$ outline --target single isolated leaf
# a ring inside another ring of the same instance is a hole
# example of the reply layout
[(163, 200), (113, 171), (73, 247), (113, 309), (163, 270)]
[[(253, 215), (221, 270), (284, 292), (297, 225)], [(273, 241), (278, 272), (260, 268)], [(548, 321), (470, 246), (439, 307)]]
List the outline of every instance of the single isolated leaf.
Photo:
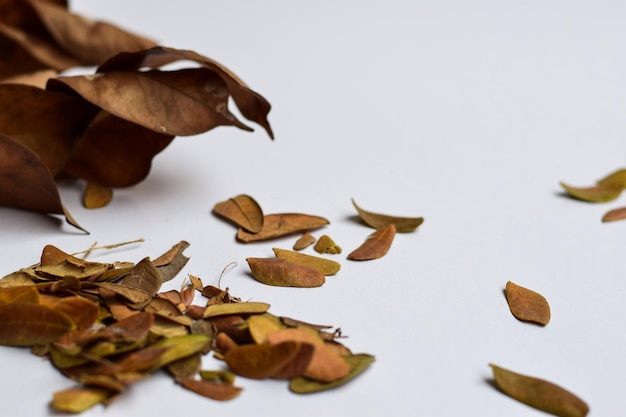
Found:
[(314, 247), (315, 251), (321, 254), (340, 254), (342, 251), (341, 247), (334, 242), (332, 238), (327, 235), (322, 235), (317, 241)]
[(299, 251), (302, 250), (315, 243), (316, 239), (311, 233), (307, 231), (308, 232), (304, 232), (302, 236), (295, 242), (293, 246), (293, 250)]
[(614, 201), (621, 194), (623, 187), (619, 184), (613, 183), (599, 184), (589, 187), (574, 187), (561, 182), (560, 184), (570, 196), (579, 200), (598, 203)]
[(604, 222), (610, 222), (615, 221), (622, 220), (626, 219), (626, 207), (622, 207), (615, 209), (611, 210), (604, 214), (602, 218), (603, 223)]
[(70, 317), (62, 311), (43, 305), (26, 302), (17, 302), (0, 305), (0, 345), (15, 346), (26, 346), (43, 345), (54, 341), (68, 333), (75, 330), (76, 326)]
[(363, 244), (348, 255), (348, 259), (361, 261), (364, 260), (370, 260), (383, 257), (388, 251), (393, 241), (396, 230), (395, 226), (393, 223), (379, 229), (370, 235)]
[(327, 390), (335, 388), (345, 384), (364, 372), (375, 360), (374, 356), (367, 354), (354, 354), (352, 355), (344, 356), (343, 359), (348, 363), (350, 370), (346, 376), (338, 380), (327, 382), (316, 381), (302, 376), (295, 378), (290, 381), (289, 388), (292, 392), (299, 394), (308, 394)]
[(253, 277), (258, 281), (266, 285), (290, 287), (303, 287), (305, 288), (318, 287), (325, 283), (325, 278), (324, 274), (315, 269), (290, 262), (285, 259), (279, 258), (247, 258), (246, 260), (252, 272)]
[(272, 249), (277, 258), (285, 259), (289, 262), (315, 269), (327, 276), (336, 274), (340, 270), (341, 266), (338, 262), (332, 260), (306, 254), (288, 250), (277, 248)]
[(217, 203), (213, 209), (214, 213), (229, 220), (250, 233), (258, 233), (263, 228), (263, 213), (259, 204), (251, 197), (247, 195), (239, 195), (225, 201)]
[(546, 325), (550, 320), (550, 308), (548, 303), (542, 295), (529, 289), (517, 285), (510, 281), (506, 282), (505, 294), (511, 313), (518, 319), (524, 321), (533, 322), (542, 325)]
[(101, 403), (111, 396), (111, 393), (105, 390), (96, 388), (73, 388), (60, 391), (54, 393), (51, 405), (52, 408), (58, 411), (73, 413), (80, 413), (89, 409), (96, 405)]
[(385, 227), (391, 224), (394, 224), (398, 233), (410, 232), (414, 230), (422, 224), (424, 220), (423, 217), (402, 217), (392, 216), (370, 212), (359, 207), (352, 198), (352, 203), (358, 213), (361, 220), (371, 227), (378, 229)]
[(534, 377), (519, 374), (492, 364), (490, 364), (492, 369), (496, 385), (505, 394), (523, 403), (535, 408), (560, 417), (585, 417), (589, 411), (588, 405), (582, 400), (572, 393), (550, 382)]
[(236, 236), (239, 240), (246, 243), (260, 241), (279, 237), (308, 230), (319, 228), (329, 224), (328, 220), (322, 217), (296, 213), (286, 213), (282, 214), (275, 214), (265, 215), (262, 230), (256, 233), (250, 233), (240, 228)]
[(104, 207), (109, 204), (113, 197), (113, 189), (107, 186), (103, 186), (92, 182), (90, 182), (86, 185), (83, 197), (83, 204), (85, 208), (91, 209), (96, 208), (100, 208)]
[(183, 387), (200, 395), (208, 398), (220, 401), (227, 401), (236, 398), (241, 392), (243, 388), (237, 387), (230, 383), (210, 381), (208, 380), (198, 380), (191, 378), (185, 378), (180, 380), (180, 383)]

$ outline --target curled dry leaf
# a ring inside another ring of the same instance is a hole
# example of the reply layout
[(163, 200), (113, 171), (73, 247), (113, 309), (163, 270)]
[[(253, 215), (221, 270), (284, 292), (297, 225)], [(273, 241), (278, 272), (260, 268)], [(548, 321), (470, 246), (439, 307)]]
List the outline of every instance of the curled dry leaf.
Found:
[(262, 210), (259, 204), (251, 197), (247, 195), (239, 195), (225, 201), (217, 203), (213, 208), (213, 212), (231, 221), (248, 232), (253, 233), (259, 233), (262, 229), (264, 220)]
[(316, 270), (325, 275), (333, 275), (340, 271), (341, 266), (338, 262), (331, 260), (319, 257), (288, 250), (277, 248), (272, 248), (273, 251), (276, 257), (284, 259), (292, 263), (308, 267)]
[(329, 221), (323, 217), (297, 213), (284, 213), (282, 214), (275, 214), (265, 215), (262, 229), (257, 233), (249, 233), (242, 229), (238, 229), (237, 238), (241, 241), (247, 243), (265, 240), (279, 237), (308, 230), (319, 228), (329, 224)]
[(401, 233), (406, 232), (410, 232), (414, 230), (422, 224), (424, 220), (423, 217), (402, 217), (392, 216), (370, 212), (359, 207), (352, 198), (352, 203), (358, 213), (361, 220), (371, 227), (378, 229), (382, 228), (391, 224), (394, 224), (397, 232)]
[(610, 222), (615, 221), (622, 220), (626, 219), (626, 207), (622, 207), (620, 208), (614, 209), (609, 211), (602, 217), (602, 221), (605, 222)]
[(396, 230), (393, 223), (379, 229), (370, 235), (363, 244), (348, 255), (348, 259), (361, 261), (364, 260), (370, 260), (383, 257), (388, 251), (394, 239)]
[(327, 235), (322, 235), (315, 244), (314, 249), (317, 252), (321, 254), (340, 254), (342, 251), (341, 247), (334, 242), (334, 240)]
[(535, 408), (560, 417), (585, 417), (589, 411), (589, 407), (585, 402), (575, 395), (559, 386), (545, 380), (529, 376), (519, 374), (509, 370), (490, 364), (497, 387), (505, 394), (523, 403)]
[(613, 201), (621, 194), (623, 187), (620, 185), (613, 183), (599, 184), (589, 187), (573, 187), (561, 182), (560, 184), (570, 196), (579, 200), (598, 203)]
[(525, 321), (532, 322), (543, 325), (549, 324), (551, 314), (549, 304), (541, 294), (508, 281), (506, 284), (505, 293), (508, 304), (512, 314), (520, 320)]
[(285, 259), (279, 258), (247, 258), (246, 260), (250, 268), (255, 279), (260, 282), (268, 285), (290, 287), (303, 287), (305, 288), (318, 287), (325, 283), (325, 278), (324, 274), (315, 269), (305, 266), (290, 262)]
[(113, 189), (107, 186), (103, 186), (92, 182), (89, 182), (86, 186), (84, 191), (83, 200), (83, 205), (87, 208), (100, 208), (105, 206), (109, 204), (113, 197)]

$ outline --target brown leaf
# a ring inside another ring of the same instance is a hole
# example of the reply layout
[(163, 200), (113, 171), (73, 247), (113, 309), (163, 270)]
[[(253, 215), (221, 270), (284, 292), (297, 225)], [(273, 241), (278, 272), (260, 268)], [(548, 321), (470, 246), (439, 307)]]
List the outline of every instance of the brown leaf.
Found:
[(277, 258), (281, 258), (286, 260), (289, 262), (315, 269), (324, 275), (333, 275), (340, 271), (341, 265), (337, 262), (332, 260), (297, 252), (293, 251), (276, 248), (271, 248)]
[(622, 220), (626, 219), (626, 207), (620, 207), (622, 208), (617, 208), (609, 211), (602, 216), (602, 221), (605, 222), (610, 222), (615, 221)]
[(262, 379), (274, 377), (286, 366), (297, 357), (301, 346), (298, 342), (289, 341), (270, 345), (259, 345), (253, 344), (235, 347), (230, 349), (225, 353), (224, 358), (230, 369), (237, 374), (246, 377), (256, 379)]
[(47, 306), (31, 303), (18, 302), (0, 305), (0, 344), (11, 346), (26, 346), (41, 345), (49, 343), (74, 330), (75, 330), (75, 325), (71, 318), (61, 311)]
[(55, 182), (50, 171), (40, 158), (32, 151), (8, 137), (0, 134), (0, 205), (12, 207), (42, 213), (60, 214), (65, 216), (67, 223), (86, 232), (72, 217), (63, 205)]
[(340, 254), (342, 251), (341, 247), (334, 242), (332, 238), (327, 235), (322, 235), (315, 244), (314, 249), (317, 252), (321, 254)]
[(216, 400), (223, 401), (231, 400), (239, 395), (242, 390), (242, 388), (237, 387), (229, 383), (218, 382), (203, 380), (197, 380), (190, 378), (183, 378), (180, 382), (183, 387), (205, 397)]
[(186, 264), (190, 258), (183, 254), (184, 250), (189, 247), (189, 243), (185, 241), (180, 241), (165, 253), (153, 261), (153, 263), (157, 268), (160, 273), (162, 278), (162, 282), (166, 282), (174, 278)]
[(621, 193), (623, 189), (621, 185), (613, 183), (599, 184), (589, 187), (574, 187), (561, 182), (560, 184), (571, 197), (584, 201), (600, 203), (612, 201), (616, 199)]
[(85, 191), (83, 197), (83, 203), (84, 207), (90, 209), (97, 208), (101, 208), (109, 204), (113, 197), (113, 189), (107, 186), (103, 186), (92, 182), (88, 182), (85, 188)]
[(204, 313), (203, 318), (209, 318), (234, 314), (240, 315), (247, 314), (259, 314), (264, 313), (269, 309), (270, 305), (266, 303), (258, 302), (242, 302), (238, 303), (215, 304), (207, 306)]
[(589, 408), (587, 404), (575, 395), (559, 386), (545, 380), (516, 373), (506, 369), (490, 364), (497, 387), (505, 394), (523, 403), (535, 408), (560, 417), (584, 417), (589, 413)]
[(38, 290), (36, 286), (32, 285), (25, 286), (21, 286), (9, 287), (0, 288), (0, 305), (19, 302), (20, 303), (31, 303), (38, 304), (40, 300), (40, 295)]
[(393, 241), (396, 230), (395, 226), (393, 223), (382, 228), (371, 234), (361, 246), (348, 255), (348, 259), (355, 260), (368, 260), (380, 258), (387, 253)]
[(161, 286), (162, 282), (161, 274), (160, 273), (149, 258), (144, 258), (135, 266), (129, 274), (122, 279), (121, 285), (142, 290), (154, 297), (158, 292)]
[(85, 298), (79, 296), (63, 297), (50, 306), (61, 311), (68, 315), (76, 325), (76, 330), (84, 330), (90, 328), (97, 320), (99, 313), (99, 306), (95, 303)]
[(544, 297), (538, 293), (508, 281), (506, 285), (505, 293), (508, 304), (512, 314), (520, 320), (545, 325), (550, 321), (550, 309), (549, 305)]
[(41, 70), (21, 73), (13, 76), (2, 79), (0, 79), (0, 83), (4, 83), (23, 84), (36, 87), (43, 89), (46, 87), (47, 81), (51, 78), (58, 76), (58, 72), (54, 70), (50, 69), (43, 69)]
[(385, 227), (391, 224), (395, 224), (396, 231), (400, 233), (413, 231), (422, 224), (424, 220), (423, 217), (400, 217), (381, 214), (366, 211), (359, 207), (352, 198), (352, 203), (362, 220), (371, 227), (378, 229)]
[(214, 213), (227, 219), (234, 223), (238, 226), (251, 233), (257, 233), (262, 230), (264, 220), (262, 210), (258, 203), (251, 197), (247, 195), (238, 195), (228, 200), (217, 203), (213, 209)]
[(290, 391), (300, 394), (305, 394), (323, 391), (335, 388), (345, 384), (366, 370), (375, 360), (374, 356), (367, 354), (356, 354), (345, 356), (344, 359), (348, 364), (350, 368), (349, 374), (340, 379), (329, 382), (323, 382), (317, 381), (304, 377), (298, 377), (291, 380), (289, 386)]
[(275, 214), (265, 215), (262, 229), (257, 233), (250, 233), (240, 228), (236, 236), (239, 240), (247, 243), (270, 239), (304, 231), (319, 228), (329, 224), (328, 220), (322, 217), (296, 213), (286, 213), (282, 214)]
[(246, 259), (254, 277), (258, 281), (267, 285), (278, 286), (303, 287), (305, 288), (318, 287), (325, 283), (325, 278), (324, 274), (315, 269), (289, 262), (285, 259), (279, 258), (248, 258)]
[(304, 232), (302, 236), (294, 243), (293, 250), (299, 251), (304, 249), (309, 246), (315, 243), (316, 239), (311, 233), (307, 231), (308, 232)]

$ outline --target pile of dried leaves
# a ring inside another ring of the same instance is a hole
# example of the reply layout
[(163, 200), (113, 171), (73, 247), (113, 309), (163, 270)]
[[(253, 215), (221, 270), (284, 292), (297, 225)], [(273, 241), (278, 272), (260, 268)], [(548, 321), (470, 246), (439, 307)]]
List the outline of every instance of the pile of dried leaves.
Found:
[[(56, 183), (61, 178), (81, 179), (88, 184), (84, 202), (87, 207), (102, 207), (112, 198), (112, 188), (130, 186), (143, 180), (149, 172), (152, 158), (169, 144), (175, 136), (196, 135), (221, 125), (230, 125), (251, 131), (227, 109), (231, 98), (244, 117), (260, 125), (273, 137), (267, 117), (271, 107), (263, 97), (249, 88), (226, 67), (195, 52), (159, 46), (152, 41), (103, 22), (89, 20), (68, 11), (65, 0), (0, 0), (0, 205), (38, 212), (64, 215), (70, 224), (80, 227), (63, 206)], [(92, 75), (58, 76), (58, 72), (77, 66), (98, 66)], [(174, 70), (162, 70), (165, 65), (183, 61), (195, 66)]]
[[(611, 202), (619, 197), (622, 192), (626, 187), (626, 169), (619, 169), (596, 182), (595, 185), (587, 187), (574, 187), (561, 182), (561, 185), (565, 190), (568, 195), (576, 199), (588, 202), (599, 203)], [(626, 219), (626, 206), (609, 210), (602, 218), (602, 222), (609, 222)]]
[[(154, 260), (146, 258), (135, 264), (128, 262), (105, 263), (89, 262), (50, 246), (45, 246), (39, 263), (8, 275), (0, 280), (0, 345), (31, 347), (34, 354), (48, 358), (61, 373), (77, 382), (78, 386), (54, 393), (51, 405), (56, 410), (78, 413), (98, 404), (109, 404), (121, 395), (128, 386), (164, 369), (183, 387), (206, 397), (218, 400), (229, 400), (239, 395), (241, 388), (234, 385), (235, 374), (254, 379), (272, 378), (289, 380), (290, 391), (305, 394), (334, 388), (347, 382), (365, 370), (375, 360), (370, 354), (354, 354), (340, 342), (341, 332), (330, 327), (315, 325), (269, 313), (269, 304), (261, 302), (243, 302), (218, 287), (203, 284), (198, 277), (191, 276), (179, 291), (160, 292), (161, 283), (171, 280), (189, 260), (183, 253), (188, 244), (182, 241)], [(223, 369), (202, 370), (202, 356), (210, 352), (228, 366)], [(192, 304), (197, 292), (207, 300), (203, 305)]]
[[(237, 239), (243, 243), (258, 242), (299, 233), (303, 233), (294, 244), (292, 250), (273, 248), (275, 258), (246, 258), (254, 278), (258, 281), (268, 285), (298, 287), (319, 287), (325, 283), (325, 277), (339, 272), (341, 265), (333, 260), (297, 252), (314, 244), (314, 250), (321, 254), (340, 254), (343, 250), (326, 234), (317, 239), (311, 234), (312, 230), (320, 228), (330, 223), (326, 218), (302, 213), (282, 213), (265, 215), (257, 201), (249, 195), (241, 194), (218, 203), (213, 208), (214, 213), (238, 226)], [(387, 253), (397, 232), (412, 232), (424, 222), (422, 217), (402, 217), (385, 215), (364, 210), (352, 201), (354, 206), (363, 222), (376, 230), (357, 248), (346, 257), (351, 260), (361, 261), (381, 258)]]

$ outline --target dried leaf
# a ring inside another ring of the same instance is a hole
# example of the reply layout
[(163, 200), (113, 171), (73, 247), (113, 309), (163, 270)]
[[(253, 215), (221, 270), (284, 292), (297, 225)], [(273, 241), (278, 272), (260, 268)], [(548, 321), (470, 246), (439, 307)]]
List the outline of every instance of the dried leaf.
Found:
[(269, 309), (270, 305), (266, 303), (258, 302), (243, 302), (239, 303), (232, 303), (211, 305), (206, 308), (203, 318), (205, 319), (219, 316), (237, 314), (235, 315), (254, 314), (259, 314), (264, 313)]
[(589, 187), (573, 187), (561, 182), (560, 184), (571, 197), (584, 201), (597, 203), (613, 201), (621, 194), (623, 187), (619, 184), (612, 183), (600, 184)]
[(202, 380), (213, 381), (219, 381), (231, 384), (233, 384), (235, 380), (235, 375), (233, 372), (221, 370), (220, 371), (202, 370), (199, 373)]
[(85, 231), (72, 217), (63, 205), (55, 182), (50, 171), (41, 159), (34, 152), (8, 137), (0, 134), (0, 206), (7, 206), (42, 213), (60, 214), (65, 216), (67, 222), (78, 229)]
[(144, 291), (152, 297), (156, 296), (157, 293), (161, 286), (162, 282), (161, 274), (160, 273), (149, 258), (145, 258), (136, 265), (128, 275), (123, 278), (120, 284), (127, 287), (140, 289)]
[(291, 341), (269, 345), (258, 345), (254, 344), (235, 347), (227, 351), (224, 358), (230, 369), (237, 374), (246, 377), (256, 379), (262, 379), (274, 377), (286, 366), (297, 357), (300, 349), (300, 343)]
[(290, 381), (289, 388), (292, 392), (299, 394), (305, 394), (323, 391), (338, 387), (350, 381), (363, 372), (375, 361), (375, 357), (368, 354), (356, 354), (343, 357), (343, 358), (348, 364), (350, 368), (348, 375), (338, 380), (327, 382), (316, 381), (302, 376), (295, 378)]
[(180, 381), (182, 386), (198, 394), (211, 399), (222, 401), (230, 400), (238, 396), (242, 390), (242, 388), (237, 387), (229, 383), (208, 381), (206, 380), (197, 380), (190, 378), (185, 378)]
[(84, 330), (90, 328), (97, 320), (99, 313), (99, 306), (95, 303), (85, 298), (79, 296), (63, 297), (50, 306), (65, 313), (75, 324), (77, 330)]
[(371, 227), (378, 229), (385, 227), (391, 224), (394, 224), (398, 233), (410, 232), (414, 230), (422, 224), (424, 220), (423, 217), (413, 217), (415, 218), (391, 216), (366, 211), (359, 207), (352, 198), (352, 203), (360, 216), (361, 220)]
[(505, 293), (508, 304), (512, 314), (520, 320), (545, 325), (550, 321), (550, 309), (549, 305), (544, 297), (538, 293), (508, 281), (506, 284)]
[(103, 207), (109, 204), (113, 197), (113, 191), (111, 187), (101, 185), (91, 182), (86, 185), (85, 192), (83, 198), (83, 204), (87, 209), (99, 208)]
[(250, 233), (240, 228), (236, 236), (239, 240), (246, 243), (253, 242), (275, 238), (291, 234), (322, 227), (330, 223), (328, 220), (322, 217), (295, 213), (286, 213), (282, 214), (272, 214), (264, 216), (263, 228), (257, 233)]
[(262, 344), (267, 342), (267, 337), (269, 333), (286, 328), (279, 318), (269, 313), (254, 315), (249, 317), (247, 321), (249, 333), (256, 344)]
[(47, 306), (26, 302), (17, 302), (0, 305), (0, 344), (10, 346), (26, 346), (41, 345), (49, 343), (74, 330), (76, 327), (71, 318), (61, 311)]
[(207, 344), (211, 342), (210, 338), (204, 335), (193, 334), (181, 336), (162, 339), (151, 346), (155, 348), (168, 348), (159, 358), (159, 360), (152, 366), (151, 371), (154, 371), (173, 362), (192, 355), (202, 350)]
[(605, 222), (610, 222), (615, 221), (622, 220), (626, 219), (626, 207), (622, 207), (620, 208), (614, 209), (609, 211), (602, 217), (602, 221)]
[(0, 306), (11, 303), (31, 303), (38, 304), (40, 300), (40, 295), (38, 289), (33, 285), (29, 285), (25, 286), (21, 286), (9, 287), (0, 288)]
[(311, 233), (307, 231), (308, 232), (304, 232), (302, 236), (294, 243), (293, 250), (299, 251), (304, 249), (309, 246), (315, 243), (316, 239)]
[(54, 70), (50, 69), (43, 69), (41, 70), (33, 71), (31, 72), (18, 74), (11, 77), (5, 78), (0, 80), (0, 83), (4, 83), (23, 84), (32, 86), (44, 89), (48, 80), (57, 76), (58, 72)]
[(550, 382), (538, 378), (522, 375), (499, 367), (490, 363), (497, 387), (505, 394), (523, 403), (535, 408), (560, 417), (584, 417), (589, 413), (589, 408), (585, 402), (570, 392)]
[(196, 375), (199, 371), (201, 367), (202, 361), (202, 356), (200, 351), (194, 354), (182, 359), (173, 362), (167, 365), (167, 370), (176, 380), (180, 380), (186, 378), (190, 378)]
[(246, 259), (254, 277), (258, 281), (267, 285), (278, 286), (301, 287), (308, 288), (322, 286), (325, 282), (325, 278), (324, 274), (315, 269), (289, 262), (281, 258), (248, 258)]
[(234, 223), (238, 226), (251, 233), (257, 233), (262, 230), (264, 220), (262, 210), (258, 203), (251, 197), (247, 195), (239, 195), (225, 201), (217, 203), (213, 209), (214, 213), (227, 219)]
[(73, 388), (55, 392), (50, 406), (55, 410), (70, 413), (80, 413), (106, 400), (111, 394), (105, 390), (94, 388)]
[(597, 182), (597, 184), (602, 185), (618, 185), (622, 187), (622, 188), (626, 188), (626, 169), (620, 169), (608, 175), (602, 179)]
[(166, 282), (174, 278), (186, 264), (190, 258), (183, 254), (184, 250), (189, 247), (189, 243), (185, 241), (180, 241), (164, 254), (153, 261), (153, 263), (161, 274), (162, 282)]
[(314, 249), (317, 252), (321, 254), (340, 254), (342, 251), (341, 247), (336, 244), (328, 235), (322, 235), (315, 244)]
[(333, 275), (340, 271), (341, 266), (338, 262), (331, 260), (315, 256), (313, 256), (297, 252), (277, 248), (273, 248), (276, 257), (284, 259), (289, 262), (315, 269), (324, 275)]
[(361, 261), (364, 260), (370, 260), (383, 257), (388, 251), (393, 241), (396, 231), (395, 226), (393, 223), (379, 229), (370, 235), (362, 245), (348, 255), (348, 259)]

